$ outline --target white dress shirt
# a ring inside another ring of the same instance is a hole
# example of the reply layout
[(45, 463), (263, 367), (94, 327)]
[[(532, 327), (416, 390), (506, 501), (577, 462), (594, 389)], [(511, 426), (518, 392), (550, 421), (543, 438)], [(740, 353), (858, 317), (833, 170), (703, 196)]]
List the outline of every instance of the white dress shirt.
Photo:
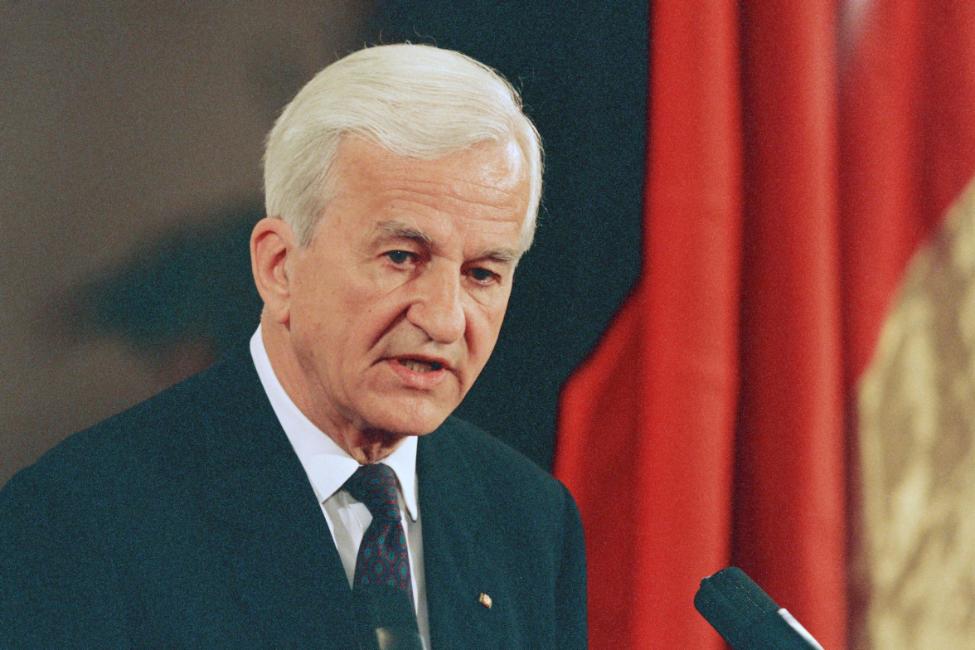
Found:
[[(364, 534), (372, 518), (366, 506), (340, 488), (359, 467), (359, 463), (342, 449), (303, 414), (283, 388), (270, 363), (259, 326), (250, 341), (250, 350), (257, 373), (277, 417), (304, 469), (321, 507), (351, 588), (353, 581), (357, 554)], [(406, 534), (418, 628), (425, 648), (430, 649), (430, 642), (426, 600), (421, 528), (416, 471), (417, 437), (409, 436), (383, 462), (393, 470), (398, 480), (399, 506)]]

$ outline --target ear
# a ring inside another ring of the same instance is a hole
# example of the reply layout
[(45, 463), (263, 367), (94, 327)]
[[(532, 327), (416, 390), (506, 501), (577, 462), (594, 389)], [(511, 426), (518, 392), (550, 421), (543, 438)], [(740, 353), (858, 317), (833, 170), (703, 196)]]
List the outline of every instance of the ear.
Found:
[(266, 217), (257, 222), (251, 234), (250, 247), (252, 271), (256, 287), (264, 303), (265, 314), (274, 322), (287, 325), (290, 315), (290, 301), (291, 293), (288, 258), (296, 253), (298, 243), (291, 228), (283, 219)]

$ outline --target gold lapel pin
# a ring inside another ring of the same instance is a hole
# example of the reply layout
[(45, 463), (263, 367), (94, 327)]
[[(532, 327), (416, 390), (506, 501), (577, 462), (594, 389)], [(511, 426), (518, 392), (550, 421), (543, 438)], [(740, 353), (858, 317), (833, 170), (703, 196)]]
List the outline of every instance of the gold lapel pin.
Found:
[(488, 609), (491, 609), (493, 605), (492, 597), (486, 593), (479, 593), (478, 601), (482, 606)]

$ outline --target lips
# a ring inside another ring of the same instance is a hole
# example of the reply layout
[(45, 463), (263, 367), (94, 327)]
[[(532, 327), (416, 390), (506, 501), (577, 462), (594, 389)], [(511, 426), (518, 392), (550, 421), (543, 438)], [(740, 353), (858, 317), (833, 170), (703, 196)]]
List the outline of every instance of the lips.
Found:
[(396, 375), (406, 388), (425, 390), (434, 388), (450, 375), (452, 369), (444, 359), (418, 356), (399, 356), (386, 359), (387, 365)]
[(415, 372), (423, 373), (441, 370), (444, 366), (443, 364), (437, 361), (426, 361), (418, 359), (403, 358), (398, 360), (399, 363), (409, 369)]

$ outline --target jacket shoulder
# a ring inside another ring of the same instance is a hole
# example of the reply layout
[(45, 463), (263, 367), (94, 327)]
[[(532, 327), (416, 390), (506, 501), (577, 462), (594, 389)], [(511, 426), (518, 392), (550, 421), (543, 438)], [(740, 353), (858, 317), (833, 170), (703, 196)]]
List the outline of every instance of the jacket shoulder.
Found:
[(514, 482), (546, 486), (553, 488), (561, 485), (554, 477), (522, 453), (476, 425), (457, 417), (451, 415), (441, 428), (443, 433), (442, 438), (448, 440), (460, 449), (463, 454), (482, 467), (481, 472), (486, 479), (497, 477), (507, 483)]
[(236, 355), (84, 430), (70, 435), (30, 465), (14, 475), (0, 493), (6, 496), (6, 504), (19, 493), (35, 501), (48, 496), (62, 500), (68, 496), (85, 499), (84, 503), (104, 502), (108, 492), (134, 490), (165, 472), (170, 476), (179, 476), (190, 464), (198, 462), (204, 443), (201, 433), (208, 427), (214, 395), (234, 377), (247, 370), (240, 355)]
[(562, 483), (523, 454), (474, 424), (452, 416), (437, 431), (430, 435), (428, 454), (444, 457), (444, 461), (463, 468), (477, 485), (479, 492), (508, 518), (522, 517), (540, 524), (551, 514), (576, 511), (575, 502)]
[(133, 463), (156, 456), (177, 441), (174, 437), (197, 417), (197, 401), (195, 387), (199, 385), (199, 377), (195, 377), (167, 389), (145, 401), (88, 428), (70, 435), (12, 478), (8, 485), (12, 487), (25, 480), (35, 484), (51, 481), (65, 485), (90, 484), (103, 476), (116, 474)]

